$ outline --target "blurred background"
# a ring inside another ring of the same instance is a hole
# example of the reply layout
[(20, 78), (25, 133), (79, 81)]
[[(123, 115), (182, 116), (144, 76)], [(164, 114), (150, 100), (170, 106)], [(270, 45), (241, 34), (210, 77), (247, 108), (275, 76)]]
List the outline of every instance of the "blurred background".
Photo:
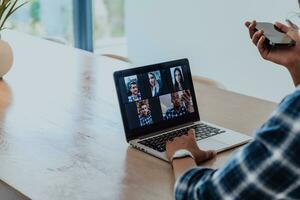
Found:
[[(292, 91), (294, 87), (287, 71), (279, 66), (262, 60), (249, 38), (244, 22), (253, 19), (270, 22), (283, 21), (288, 17), (296, 23), (300, 22), (298, 16), (299, 8), (297, 0), (253, 0), (249, 1), (243, 0), (220, 1), (198, 0), (106, 0), (32, 0), (30, 4), (21, 9), (11, 18), (9, 26), (16, 30), (71, 46), (88, 50), (100, 55), (106, 53), (118, 55), (129, 58), (135, 66), (181, 58), (189, 58), (193, 73), (215, 80), (224, 85), (226, 89), (244, 94), (277, 102), (284, 96)], [(85, 24), (92, 23), (89, 28), (80, 29), (78, 19), (87, 20)], [(85, 43), (91, 44), (93, 48), (86, 48)], [(78, 40), (82, 45), (75, 45)]]
[[(33, 35), (57, 40), (67, 45), (73, 46), (74, 42), (74, 9), (79, 9), (81, 7), (80, 3), (86, 0), (79, 0), (79, 6), (75, 8), (73, 0), (31, 0), (29, 4), (25, 6), (13, 15), (9, 25), (12, 29), (22, 31)], [(110, 53), (118, 53), (124, 55), (128, 54), (126, 45), (124, 20), (125, 20), (124, 11), (124, 0), (92, 0), (92, 4), (91, 11), (93, 19), (93, 36), (94, 52), (99, 53), (106, 52), (107, 48)]]

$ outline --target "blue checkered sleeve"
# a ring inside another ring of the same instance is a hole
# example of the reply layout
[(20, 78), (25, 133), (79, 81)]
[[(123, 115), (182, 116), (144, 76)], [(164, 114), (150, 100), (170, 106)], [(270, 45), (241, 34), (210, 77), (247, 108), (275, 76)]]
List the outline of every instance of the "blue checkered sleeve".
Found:
[(222, 168), (216, 170), (197, 167), (186, 172), (175, 182), (175, 199), (182, 199), (250, 199), (300, 199), (300, 104), (300, 89), (298, 88), (294, 93), (288, 96), (283, 100), (267, 122), (258, 130), (254, 139), (241, 150), (234, 155)]
[(149, 115), (145, 117), (141, 117), (140, 120), (140, 124), (141, 126), (145, 126), (148, 125), (153, 124), (152, 116), (150, 115)]

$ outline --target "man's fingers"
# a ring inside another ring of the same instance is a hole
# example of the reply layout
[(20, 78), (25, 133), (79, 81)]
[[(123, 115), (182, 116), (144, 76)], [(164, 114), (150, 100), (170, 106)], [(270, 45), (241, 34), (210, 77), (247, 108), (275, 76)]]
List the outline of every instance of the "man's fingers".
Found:
[(190, 98), (190, 92), (191, 91), (187, 90), (185, 92)]
[(188, 97), (189, 99), (190, 95), (188, 92), (187, 92), (184, 92), (183, 96)]
[(168, 141), (166, 143), (166, 150), (168, 151), (171, 143), (172, 142)]
[(188, 101), (189, 100), (189, 96), (186, 94), (184, 94), (183, 97), (184, 101)]
[(251, 22), (247, 21), (246, 20), (245, 25), (248, 29), (251, 24)]
[(249, 30), (250, 37), (252, 40), (253, 36), (257, 30), (256, 29), (256, 21), (254, 21), (248, 26)]
[(188, 135), (189, 141), (196, 141), (196, 137), (195, 130), (194, 129), (190, 129), (193, 131), (188, 132)]
[(289, 27), (279, 22), (276, 22), (275, 25), (278, 29), (285, 33), (286, 33), (291, 29)]
[(263, 35), (259, 40), (257, 44), (257, 49), (258, 47), (259, 52), (264, 59), (266, 59), (269, 52), (269, 51), (265, 46), (265, 38)]
[(259, 40), (262, 36), (263, 35), (263, 31), (262, 30), (257, 32), (253, 35), (252, 40), (253, 44), (257, 46)]
[(190, 129), (188, 132), (188, 135), (195, 136), (195, 130), (194, 129)]

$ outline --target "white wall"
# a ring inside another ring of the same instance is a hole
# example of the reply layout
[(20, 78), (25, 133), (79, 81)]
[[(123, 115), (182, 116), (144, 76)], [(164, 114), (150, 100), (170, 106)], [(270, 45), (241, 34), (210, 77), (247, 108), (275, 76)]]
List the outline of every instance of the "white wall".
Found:
[(262, 60), (249, 39), (248, 33), (243, 24), (245, 20), (257, 19), (259, 21), (265, 21), (274, 22), (277, 20), (284, 21), (287, 14), (291, 11), (299, 11), (298, 8), (297, 0), (232, 0), (226, 1), (196, 0), (126, 0), (126, 29), (128, 40), (128, 51), (129, 56), (137, 65), (141, 65), (185, 57), (189, 58), (191, 63), (193, 73), (208, 77), (219, 81), (225, 85), (229, 90), (274, 101), (278, 101), (285, 95), (293, 90), (293, 85), (288, 73), (282, 68), (276, 65)]

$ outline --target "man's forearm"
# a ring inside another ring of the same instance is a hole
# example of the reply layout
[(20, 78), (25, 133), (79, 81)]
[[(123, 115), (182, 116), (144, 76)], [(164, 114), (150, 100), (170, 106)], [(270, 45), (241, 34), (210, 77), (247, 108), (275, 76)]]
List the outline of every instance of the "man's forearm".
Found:
[(179, 159), (175, 159), (173, 162), (173, 164), (172, 162), (174, 172), (175, 180), (186, 171), (197, 166), (194, 160), (195, 159), (193, 159), (189, 157), (186, 158)]
[(300, 66), (298, 66), (294, 67), (288, 68), (290, 74), (293, 80), (295, 87), (297, 87), (300, 83)]

